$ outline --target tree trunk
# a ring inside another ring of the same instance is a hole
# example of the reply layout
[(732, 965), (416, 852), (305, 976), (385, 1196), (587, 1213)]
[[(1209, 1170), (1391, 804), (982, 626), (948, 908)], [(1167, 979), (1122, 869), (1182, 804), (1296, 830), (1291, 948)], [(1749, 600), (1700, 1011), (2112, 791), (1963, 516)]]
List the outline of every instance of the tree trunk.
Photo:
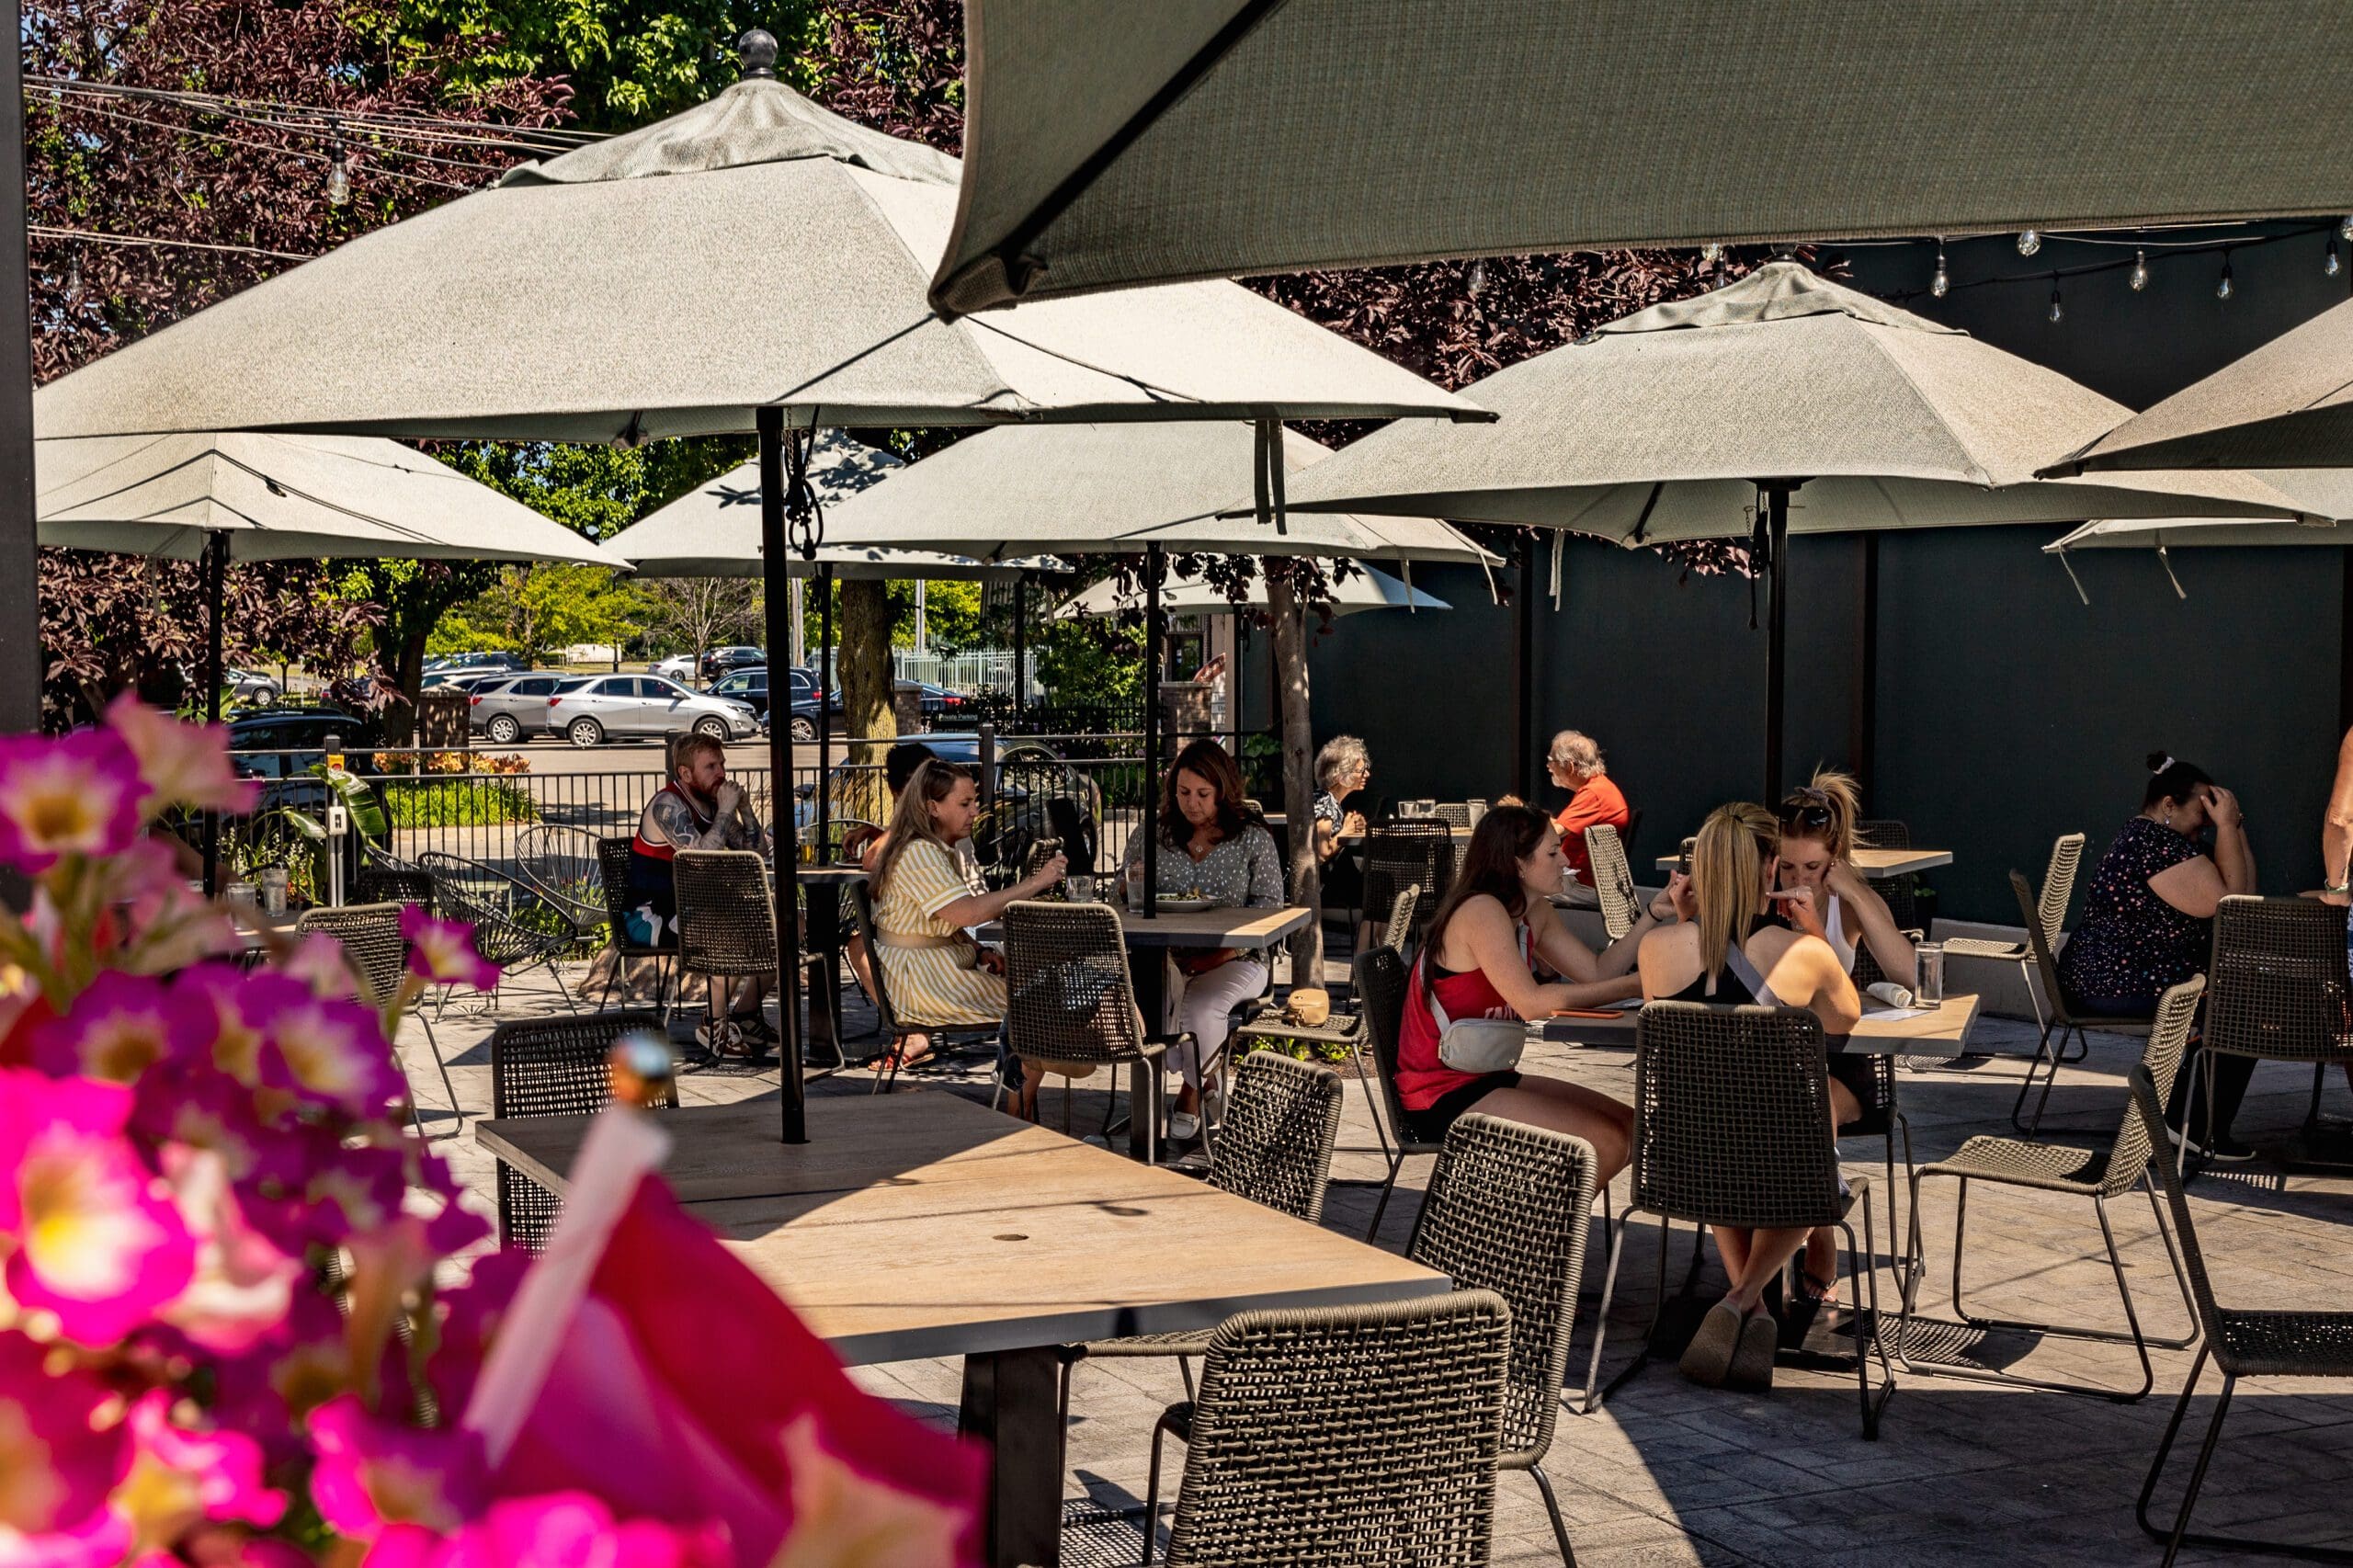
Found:
[(838, 584), (840, 610), (838, 676), (843, 698), (846, 733), (868, 743), (851, 747), (851, 761), (860, 764), (879, 764), (897, 731), (892, 698), (892, 636), (894, 617), (886, 583), (875, 580), (847, 580)]
[(400, 692), (405, 694), (407, 700), (394, 700), (382, 709), (382, 724), (387, 746), (397, 748), (412, 744), (415, 734), (416, 699), (420, 690), (427, 632), (421, 627), (401, 635), (394, 655), (394, 683)]
[(1284, 574), (1271, 573), (1267, 579), (1268, 606), (1273, 625), (1272, 652), (1277, 680), (1284, 810), (1288, 821), (1291, 902), (1311, 911), (1311, 921), (1290, 942), (1292, 984), (1319, 987), (1324, 983), (1320, 863), (1316, 856), (1313, 812), (1314, 749), (1309, 710), (1306, 609)]

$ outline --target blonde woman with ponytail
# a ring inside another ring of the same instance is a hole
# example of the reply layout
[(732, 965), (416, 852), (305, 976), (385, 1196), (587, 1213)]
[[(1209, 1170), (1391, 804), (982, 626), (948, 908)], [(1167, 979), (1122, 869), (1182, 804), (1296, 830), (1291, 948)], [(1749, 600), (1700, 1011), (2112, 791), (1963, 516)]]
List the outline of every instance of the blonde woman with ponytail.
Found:
[[(1637, 958), (1643, 998), (1733, 1006), (1754, 1003), (1806, 1008), (1815, 1014), (1828, 1036), (1849, 1034), (1861, 1016), (1857, 991), (1837, 955), (1821, 937), (1776, 924), (1773, 910), (1801, 895), (1775, 891), (1771, 884), (1778, 830), (1774, 815), (1757, 805), (1743, 802), (1720, 807), (1705, 821), (1696, 840), (1691, 875), (1675, 873), (1666, 893), (1682, 919), (1644, 935)], [(1736, 1358), (1753, 1379), (1768, 1384), (1777, 1328), (1762, 1293), (1788, 1260), (1809, 1245), (1806, 1229), (1752, 1230), (1717, 1226), (1713, 1233), (1732, 1287), (1703, 1324), (1682, 1365), (1687, 1374), (1710, 1386), (1723, 1383)], [(1838, 1077), (1845, 1067), (1869, 1065), (1834, 1054), (1830, 1095), (1835, 1123), (1844, 1124), (1861, 1114), (1857, 1093)], [(1834, 1256), (1807, 1280), (1824, 1301), (1836, 1290)], [(1735, 951), (1762, 983), (1755, 992), (1735, 973)]]
[(1912, 941), (1897, 926), (1885, 900), (1854, 869), (1853, 852), (1859, 842), (1859, 793), (1855, 778), (1841, 771), (1817, 769), (1808, 785), (1785, 798), (1778, 812), (1779, 843), (1775, 865), (1777, 888), (1807, 896), (1785, 901), (1780, 915), (1793, 928), (1822, 937), (1837, 952), (1845, 968), (1852, 973), (1859, 949), (1868, 949), (1881, 973), (1900, 985), (1909, 985), (1915, 968)]

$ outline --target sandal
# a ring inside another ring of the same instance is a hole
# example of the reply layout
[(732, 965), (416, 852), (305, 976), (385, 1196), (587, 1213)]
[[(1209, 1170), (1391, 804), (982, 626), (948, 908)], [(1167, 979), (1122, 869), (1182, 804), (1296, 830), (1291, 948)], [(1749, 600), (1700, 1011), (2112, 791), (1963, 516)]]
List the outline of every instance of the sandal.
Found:
[(912, 1055), (904, 1055), (894, 1046), (873, 1060), (873, 1070), (879, 1074), (901, 1071), (922, 1065), (935, 1060), (936, 1051), (928, 1048)]
[(713, 1059), (733, 1062), (751, 1060), (758, 1054), (757, 1048), (746, 1040), (740, 1029), (732, 1022), (722, 1020), (699, 1025), (694, 1034), (697, 1046)]
[(1842, 1309), (1838, 1297), (1838, 1279), (1835, 1274), (1826, 1280), (1801, 1267), (1795, 1270), (1800, 1286), (1801, 1303), (1818, 1311), (1826, 1310), (1835, 1313)]

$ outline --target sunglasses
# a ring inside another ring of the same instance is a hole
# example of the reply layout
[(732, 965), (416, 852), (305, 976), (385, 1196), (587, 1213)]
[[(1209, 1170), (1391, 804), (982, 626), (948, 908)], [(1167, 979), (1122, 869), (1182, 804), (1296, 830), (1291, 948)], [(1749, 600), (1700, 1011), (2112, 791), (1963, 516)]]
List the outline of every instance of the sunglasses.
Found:
[(1827, 804), (1805, 798), (1819, 791), (1804, 790), (1783, 803), (1779, 811), (1779, 820), (1784, 830), (1793, 828), (1809, 833), (1827, 830), (1834, 822), (1833, 812)]

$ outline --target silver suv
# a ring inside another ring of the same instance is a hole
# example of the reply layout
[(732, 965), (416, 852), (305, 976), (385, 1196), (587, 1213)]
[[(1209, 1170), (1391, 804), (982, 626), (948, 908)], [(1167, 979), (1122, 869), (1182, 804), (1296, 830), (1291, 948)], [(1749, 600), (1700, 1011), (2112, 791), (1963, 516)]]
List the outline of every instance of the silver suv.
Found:
[(552, 694), (545, 699), (543, 722), (549, 733), (563, 735), (577, 747), (596, 746), (609, 737), (657, 737), (688, 731), (723, 741), (745, 739), (758, 733), (756, 716), (747, 705), (692, 692), (672, 681), (654, 676), (614, 675), (588, 678), (576, 687)]
[(548, 719), (548, 698), (577, 688), (596, 677), (540, 672), (482, 685), (470, 693), (470, 727), (494, 744), (511, 744), (540, 733)]

